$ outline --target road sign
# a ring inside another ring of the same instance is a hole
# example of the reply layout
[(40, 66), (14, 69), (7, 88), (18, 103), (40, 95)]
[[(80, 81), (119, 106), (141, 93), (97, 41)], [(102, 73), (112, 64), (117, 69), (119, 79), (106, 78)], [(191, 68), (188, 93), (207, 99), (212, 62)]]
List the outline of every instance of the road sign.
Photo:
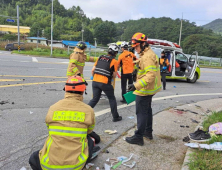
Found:
[(15, 20), (11, 19), (6, 19), (7, 22), (15, 22)]

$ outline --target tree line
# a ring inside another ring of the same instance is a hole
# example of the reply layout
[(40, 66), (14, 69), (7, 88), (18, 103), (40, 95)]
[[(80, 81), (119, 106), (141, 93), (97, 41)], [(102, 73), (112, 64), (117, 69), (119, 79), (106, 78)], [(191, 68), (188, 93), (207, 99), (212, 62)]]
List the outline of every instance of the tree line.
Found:
[[(173, 19), (165, 17), (157, 18), (142, 18), (138, 20), (130, 20), (118, 23), (115, 23), (111, 21), (104, 21), (98, 17), (90, 19), (85, 14), (81, 7), (77, 6), (73, 6), (67, 10), (58, 0), (54, 0), (54, 16), (53, 39), (60, 40), (73, 40), (78, 41), (82, 39), (82, 28), (84, 31), (84, 40), (94, 44), (94, 38), (96, 38), (98, 44), (102, 45), (106, 45), (111, 42), (115, 42), (120, 40), (129, 41), (135, 32), (142, 32), (150, 38), (167, 40), (175, 42), (179, 42), (180, 19)], [(0, 15), (13, 16), (17, 16), (16, 5), (20, 5), (20, 25), (32, 27), (31, 28), (29, 36), (43, 36), (50, 39), (51, 35), (51, 0), (3, 0), (0, 4)], [(211, 30), (196, 26), (195, 23), (192, 23), (187, 20), (183, 20), (182, 41), (181, 40), (182, 47), (185, 53), (190, 53), (196, 50), (202, 55), (216, 57), (221, 57), (222, 41), (222, 37), (216, 34)], [(0, 17), (0, 24), (7, 25), (16, 25), (16, 23), (7, 23), (6, 18)]]

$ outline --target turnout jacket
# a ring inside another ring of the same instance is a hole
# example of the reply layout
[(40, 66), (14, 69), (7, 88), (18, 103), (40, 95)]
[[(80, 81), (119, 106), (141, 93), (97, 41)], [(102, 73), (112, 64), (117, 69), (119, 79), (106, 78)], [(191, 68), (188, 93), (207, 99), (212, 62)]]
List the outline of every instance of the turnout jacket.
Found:
[(86, 55), (83, 50), (79, 49), (80, 48), (75, 48), (73, 52), (70, 56), (69, 64), (68, 66), (67, 73), (67, 77), (70, 77), (76, 75), (80, 73), (81, 75), (82, 78), (83, 76), (83, 71), (85, 64), (85, 62), (95, 62), (97, 59), (97, 57), (91, 57)]
[(140, 54), (140, 58), (134, 63), (137, 63), (138, 70), (136, 83), (134, 84), (136, 89), (134, 92), (134, 94), (141, 96), (153, 95), (160, 91), (162, 89), (161, 80), (159, 63), (159, 59), (158, 57), (153, 51), (150, 47), (148, 47), (141, 53)]
[(83, 98), (81, 94), (77, 94), (65, 92), (65, 99), (59, 101), (50, 107), (45, 119), (48, 129), (49, 136), (48, 136), (42, 149), (40, 150), (39, 155), (40, 162), (43, 170), (53, 169), (68, 170), (66, 169), (74, 170), (78, 170), (83, 168), (87, 160), (88, 156), (88, 146), (87, 135), (93, 131), (95, 124), (95, 117), (93, 109), (88, 105), (82, 102)]

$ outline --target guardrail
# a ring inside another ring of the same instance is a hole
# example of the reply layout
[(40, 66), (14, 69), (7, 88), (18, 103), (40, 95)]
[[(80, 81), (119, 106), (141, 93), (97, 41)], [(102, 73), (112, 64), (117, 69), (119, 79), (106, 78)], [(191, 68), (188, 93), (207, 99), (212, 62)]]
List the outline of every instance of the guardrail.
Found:
[(198, 59), (198, 63), (199, 65), (210, 66), (222, 66), (222, 58), (207, 57), (203, 56), (199, 56)]

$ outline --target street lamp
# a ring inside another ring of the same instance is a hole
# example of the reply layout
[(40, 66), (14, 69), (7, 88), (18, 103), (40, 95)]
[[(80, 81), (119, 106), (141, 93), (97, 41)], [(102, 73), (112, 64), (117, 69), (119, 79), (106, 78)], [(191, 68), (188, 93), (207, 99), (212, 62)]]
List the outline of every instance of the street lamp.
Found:
[(82, 42), (83, 40), (83, 36), (84, 30), (82, 28), (81, 32), (82, 30)]

